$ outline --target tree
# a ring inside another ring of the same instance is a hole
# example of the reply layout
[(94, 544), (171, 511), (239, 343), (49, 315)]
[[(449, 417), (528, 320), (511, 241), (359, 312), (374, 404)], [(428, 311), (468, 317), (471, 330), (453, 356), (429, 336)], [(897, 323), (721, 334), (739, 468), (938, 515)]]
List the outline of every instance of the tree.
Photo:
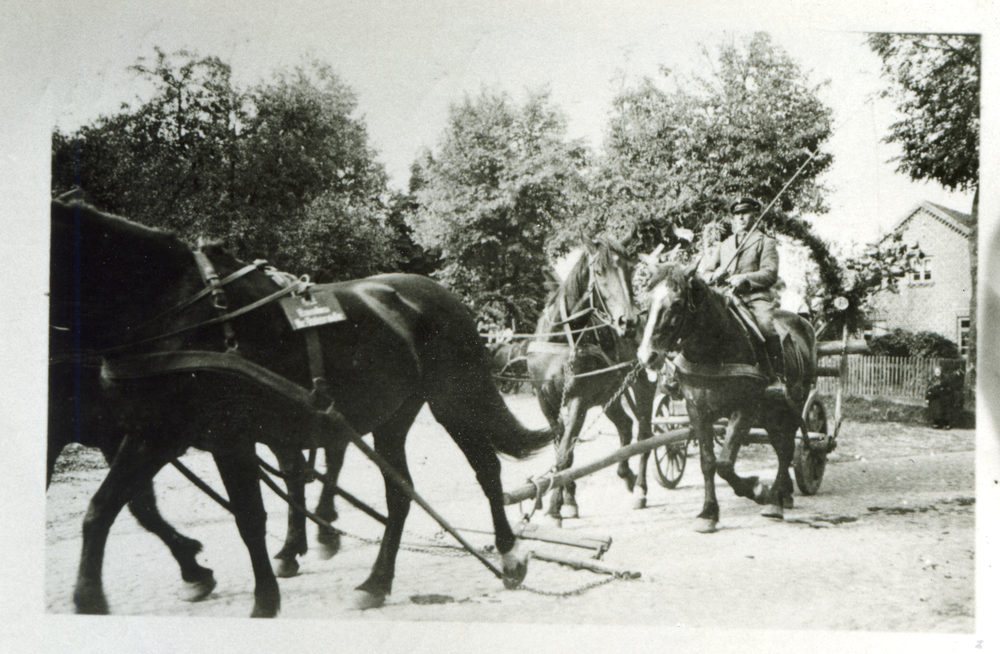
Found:
[(232, 86), (229, 66), (216, 57), (201, 58), (184, 51), (168, 56), (157, 48), (155, 61), (141, 60), (131, 69), (152, 84), (152, 97), (134, 108), (124, 104), (119, 114), (102, 118), (70, 135), (53, 134), (53, 193), (58, 194), (80, 185), (99, 207), (150, 225), (170, 229), (192, 243), (199, 237), (220, 241), (243, 259), (265, 258), (274, 266), (298, 273), (309, 272), (317, 282), (344, 279), (399, 268), (399, 249), (390, 244), (396, 239), (384, 169), (368, 144), (365, 122), (353, 115), (357, 106), (354, 94), (324, 63), (314, 60), (275, 73), (272, 79), (245, 91)]
[(172, 57), (157, 48), (154, 62), (142, 59), (130, 69), (153, 84), (153, 97), (135, 109), (124, 103), (119, 114), (104, 117), (68, 136), (57, 131), (53, 137), (53, 193), (58, 194), (80, 185), (102, 208), (150, 225), (173, 229), (184, 235), (214, 234), (212, 217), (233, 212), (232, 168), (235, 164), (234, 145), (240, 123), (245, 119), (244, 98), (231, 87), (231, 68), (216, 57), (199, 58), (183, 50)]
[[(830, 110), (817, 99), (818, 86), (812, 86), (797, 65), (764, 33), (757, 33), (740, 43), (723, 43), (714, 57), (706, 50), (704, 54), (713, 67), (713, 74), (684, 83), (662, 68), (660, 84), (648, 79), (616, 96), (599, 174), (593, 184), (595, 191), (594, 214), (586, 219), (620, 233), (638, 224), (647, 239), (666, 241), (668, 249), (678, 242), (677, 229), (690, 230), (704, 243), (720, 236), (719, 220), (735, 197), (749, 194), (767, 205), (789, 184), (764, 222), (779, 231), (801, 231), (790, 227), (789, 219), (800, 222), (804, 214), (826, 212), (822, 187), (817, 180), (833, 159), (821, 149), (830, 135)], [(671, 90), (660, 88), (666, 82), (674, 82)]]
[[(242, 139), (241, 190), (246, 210), (229, 225), (230, 238), (245, 251), (252, 249), (283, 264), (297, 261), (296, 256), (288, 257), (286, 251), (299, 252), (301, 243), (315, 243), (332, 236), (326, 227), (342, 218), (349, 224), (363, 214), (384, 214), (387, 210), (382, 197), (387, 195), (385, 170), (368, 144), (366, 126), (362, 120), (352, 116), (358, 106), (355, 95), (326, 64), (313, 59), (304, 65), (277, 71), (269, 81), (261, 83), (248, 93), (252, 109)], [(335, 247), (346, 259), (354, 259), (348, 248), (325, 243), (324, 248)], [(342, 270), (343, 274), (356, 275), (368, 267)], [(384, 266), (389, 262), (381, 258), (375, 265)], [(311, 225), (316, 229), (311, 234), (305, 227)]]
[[(881, 95), (895, 100), (903, 119), (893, 124), (883, 141), (900, 144), (904, 153), (894, 159), (899, 162), (898, 171), (908, 175), (914, 180), (932, 180), (951, 190), (973, 190), (972, 225), (969, 242), (972, 289), (970, 309), (969, 361), (974, 364), (976, 357), (976, 320), (977, 312), (979, 156), (981, 41), (979, 35), (911, 34), (869, 34), (868, 45), (881, 58), (883, 77), (890, 79), (890, 85)], [(970, 399), (975, 389), (975, 366), (970, 364), (966, 383)]]
[(411, 221), (415, 240), (425, 248), (439, 253), (446, 264), (435, 275), (475, 305), (479, 298), (498, 294), (511, 299), (530, 320), (538, 314), (545, 296), (546, 241), (557, 226), (579, 211), (585, 187), (581, 172), (587, 157), (581, 145), (565, 142), (565, 120), (550, 103), (548, 91), (531, 92), (522, 106), (515, 103), (505, 93), (482, 90), (479, 95), (451, 106), (448, 125), (442, 137), (437, 154), (425, 153), (414, 166), (412, 184), (419, 208)]

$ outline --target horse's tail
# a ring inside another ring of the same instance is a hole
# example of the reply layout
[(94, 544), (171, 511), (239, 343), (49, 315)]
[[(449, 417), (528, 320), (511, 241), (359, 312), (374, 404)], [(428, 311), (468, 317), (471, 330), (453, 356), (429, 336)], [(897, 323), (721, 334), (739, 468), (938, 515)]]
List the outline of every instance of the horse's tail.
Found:
[(457, 374), (435, 388), (435, 392), (428, 400), (432, 412), (438, 422), (443, 425), (457, 442), (464, 440), (486, 442), (494, 451), (520, 459), (528, 458), (562, 435), (563, 429), (561, 423), (546, 429), (530, 429), (524, 426), (512, 412), (486, 373), (482, 375)]
[(501, 429), (492, 431), (490, 440), (497, 451), (503, 454), (519, 459), (523, 459), (531, 457), (547, 445), (561, 436), (564, 430), (564, 426), (560, 420), (556, 425), (543, 429), (533, 430), (525, 427), (508, 410), (506, 414), (509, 418), (508, 424)]

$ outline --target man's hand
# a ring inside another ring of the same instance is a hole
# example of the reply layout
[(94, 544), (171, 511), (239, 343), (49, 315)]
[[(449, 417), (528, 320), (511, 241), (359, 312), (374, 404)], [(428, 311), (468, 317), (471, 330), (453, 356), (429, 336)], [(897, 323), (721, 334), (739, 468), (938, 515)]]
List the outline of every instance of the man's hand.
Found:
[(750, 283), (747, 278), (747, 275), (743, 274), (736, 274), (729, 278), (728, 282), (735, 292), (744, 292), (750, 290)]

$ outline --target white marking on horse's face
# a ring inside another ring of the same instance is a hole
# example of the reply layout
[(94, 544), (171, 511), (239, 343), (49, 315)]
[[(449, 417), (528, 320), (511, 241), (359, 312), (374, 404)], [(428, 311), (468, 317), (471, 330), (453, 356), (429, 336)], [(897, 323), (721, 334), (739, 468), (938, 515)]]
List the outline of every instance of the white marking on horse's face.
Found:
[(666, 303), (670, 294), (666, 284), (661, 282), (649, 292), (650, 303), (649, 314), (645, 327), (642, 340), (637, 353), (637, 357), (642, 364), (650, 369), (657, 368), (659, 363), (654, 341), (658, 340), (661, 317)]

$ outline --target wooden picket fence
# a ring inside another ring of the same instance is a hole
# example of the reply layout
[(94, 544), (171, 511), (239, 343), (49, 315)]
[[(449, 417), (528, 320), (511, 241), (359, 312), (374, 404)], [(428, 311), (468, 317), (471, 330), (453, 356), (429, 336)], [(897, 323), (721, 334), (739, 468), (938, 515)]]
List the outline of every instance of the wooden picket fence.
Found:
[[(861, 395), (923, 400), (925, 392), (933, 375), (935, 367), (944, 364), (945, 368), (956, 363), (952, 360), (932, 358), (848, 355), (848, 373), (841, 381), (844, 395)], [(834, 394), (839, 379), (832, 377), (820, 377), (817, 384), (818, 392), (826, 394)], [(819, 366), (837, 367), (839, 363), (839, 356), (820, 357)]]

